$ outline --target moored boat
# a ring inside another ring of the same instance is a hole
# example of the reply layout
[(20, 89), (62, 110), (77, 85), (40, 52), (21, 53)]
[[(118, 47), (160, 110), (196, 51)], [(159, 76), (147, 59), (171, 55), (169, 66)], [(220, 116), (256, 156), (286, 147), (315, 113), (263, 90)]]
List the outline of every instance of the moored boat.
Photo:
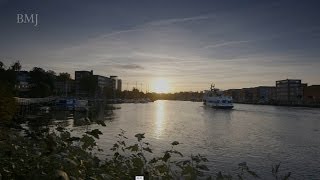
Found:
[(84, 111), (88, 110), (88, 101), (86, 100), (82, 100), (70, 98), (65, 98), (61, 99), (58, 99), (56, 102), (55, 107), (56, 109), (65, 110), (71, 110), (80, 111)]

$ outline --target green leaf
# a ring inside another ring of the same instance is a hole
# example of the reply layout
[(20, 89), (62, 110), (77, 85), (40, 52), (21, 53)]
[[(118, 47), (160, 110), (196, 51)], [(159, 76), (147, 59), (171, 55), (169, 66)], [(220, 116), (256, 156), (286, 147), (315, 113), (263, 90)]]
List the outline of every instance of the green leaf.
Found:
[(78, 164), (73, 160), (68, 158), (64, 158), (65, 161), (68, 162), (68, 165), (78, 166)]
[(171, 143), (173, 146), (178, 145), (180, 143), (177, 141), (175, 141)]
[(141, 141), (144, 137), (145, 138), (144, 134), (146, 133), (138, 133), (140, 134), (136, 134), (135, 137), (139, 140), (137, 141)]
[(59, 127), (56, 128), (57, 131), (62, 132), (63, 132), (64, 128), (59, 126)]
[(162, 159), (164, 162), (167, 162), (168, 160), (171, 156), (169, 152), (166, 152)]
[(86, 135), (83, 135), (82, 139), (81, 137), (81, 142), (83, 142), (82, 148), (84, 149), (88, 149), (87, 148), (96, 146), (96, 144), (94, 138), (91, 137)]
[(96, 129), (95, 129), (91, 131), (87, 131), (86, 133), (93, 136), (98, 139), (99, 139), (99, 135), (102, 135), (102, 132), (100, 130)]
[(127, 147), (126, 149), (128, 149), (132, 151), (132, 152), (136, 152), (140, 149), (139, 148), (138, 144), (135, 144), (135, 145)]
[(82, 138), (76, 137), (71, 137), (66, 140), (68, 141), (78, 141)]
[(192, 167), (189, 165), (188, 165), (184, 167), (182, 173), (183, 174), (185, 175), (190, 174), (190, 176), (193, 172), (194, 171), (193, 167)]
[(96, 121), (96, 123), (105, 127), (106, 125), (104, 121)]
[(202, 170), (209, 171), (208, 167), (205, 165), (197, 165), (196, 167)]
[(144, 164), (142, 160), (143, 159), (141, 159), (137, 157), (138, 158), (133, 158), (132, 160), (133, 166), (140, 169), (141, 168), (145, 165)]
[(257, 178), (259, 177), (256, 173), (250, 170), (247, 171), (247, 172), (254, 177)]
[(155, 169), (159, 171), (161, 173), (163, 173), (167, 171), (167, 166), (164, 164), (156, 166), (155, 165)]
[(148, 147), (142, 149), (146, 151), (147, 151), (151, 153), (152, 153), (152, 150)]
[(156, 163), (157, 163), (159, 159), (158, 158), (154, 158), (150, 160), (149, 163), (149, 164)]
[(70, 138), (71, 136), (70, 132), (66, 131), (65, 132), (61, 132), (60, 137), (64, 140), (66, 140)]
[(191, 156), (191, 159), (197, 163), (200, 163), (201, 161), (202, 160), (198, 157), (200, 156)]
[(169, 151), (176, 154), (179, 154), (182, 158), (183, 156), (184, 155), (180, 152), (176, 150), (172, 150), (174, 151)]

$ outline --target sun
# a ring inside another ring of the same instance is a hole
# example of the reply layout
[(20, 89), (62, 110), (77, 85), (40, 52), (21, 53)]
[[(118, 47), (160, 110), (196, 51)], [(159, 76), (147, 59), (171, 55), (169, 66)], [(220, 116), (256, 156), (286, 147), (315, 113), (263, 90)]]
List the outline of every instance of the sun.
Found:
[(157, 93), (167, 93), (171, 90), (170, 89), (168, 81), (162, 78), (158, 78), (160, 79), (155, 79), (153, 82), (153, 90)]

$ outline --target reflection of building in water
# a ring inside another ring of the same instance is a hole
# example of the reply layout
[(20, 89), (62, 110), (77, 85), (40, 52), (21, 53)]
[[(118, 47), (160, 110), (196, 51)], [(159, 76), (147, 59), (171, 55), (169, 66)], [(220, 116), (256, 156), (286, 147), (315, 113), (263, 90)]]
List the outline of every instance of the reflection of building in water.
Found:
[(54, 88), (55, 86), (54, 91), (57, 96), (58, 95), (67, 96), (73, 94), (75, 90), (75, 81), (71, 79), (70, 80), (60, 81), (55, 81), (54, 84)]
[(109, 105), (105, 104), (101, 102), (97, 102), (97, 103), (92, 104), (90, 110), (85, 112), (77, 111), (74, 112), (73, 116), (74, 122), (74, 126), (82, 126), (94, 123), (105, 122), (106, 120), (111, 121), (114, 119), (113, 109), (114, 108)]

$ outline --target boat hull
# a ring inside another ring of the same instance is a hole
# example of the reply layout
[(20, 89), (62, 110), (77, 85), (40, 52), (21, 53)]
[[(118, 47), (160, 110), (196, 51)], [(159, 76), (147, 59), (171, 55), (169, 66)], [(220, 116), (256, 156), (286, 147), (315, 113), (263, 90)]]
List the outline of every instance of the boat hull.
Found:
[(220, 109), (233, 109), (234, 106), (211, 106), (211, 108)]
[(204, 102), (204, 105), (211, 108), (220, 109), (231, 109), (235, 106), (231, 105), (217, 105), (205, 104)]

